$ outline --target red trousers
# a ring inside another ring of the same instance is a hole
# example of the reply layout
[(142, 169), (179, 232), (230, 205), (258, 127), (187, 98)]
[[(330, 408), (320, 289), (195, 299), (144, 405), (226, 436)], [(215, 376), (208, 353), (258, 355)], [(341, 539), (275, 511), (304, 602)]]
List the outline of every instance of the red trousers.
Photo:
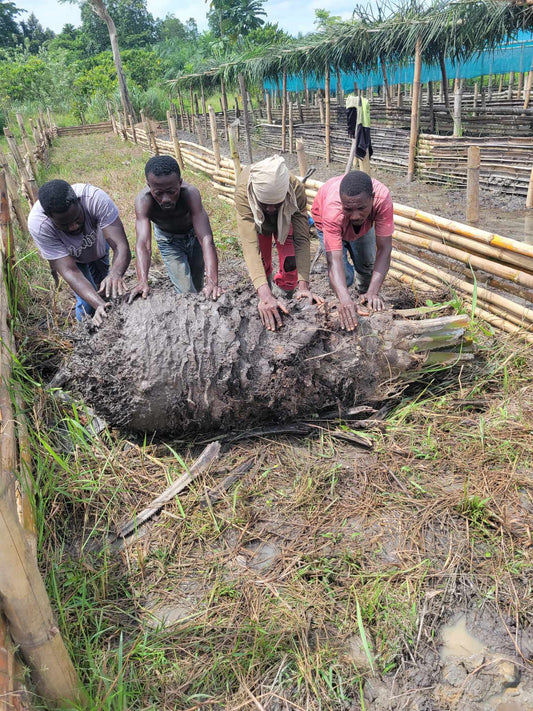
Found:
[(279, 262), (279, 271), (274, 277), (274, 283), (282, 289), (286, 291), (291, 291), (296, 288), (298, 280), (296, 265), (294, 245), (292, 237), (292, 225), (288, 236), (284, 244), (279, 243), (276, 235), (258, 235), (259, 247), (266, 275), (270, 279), (273, 270), (272, 261), (272, 243), (274, 240), (278, 252)]

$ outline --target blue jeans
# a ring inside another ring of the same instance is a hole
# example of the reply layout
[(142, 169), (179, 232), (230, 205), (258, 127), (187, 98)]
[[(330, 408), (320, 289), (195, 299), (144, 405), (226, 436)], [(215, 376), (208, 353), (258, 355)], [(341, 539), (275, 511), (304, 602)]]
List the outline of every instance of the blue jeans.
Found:
[[(347, 286), (349, 287), (353, 284), (355, 273), (357, 273), (357, 288), (360, 293), (365, 293), (368, 289), (373, 272), (376, 255), (376, 240), (374, 226), (366, 234), (353, 241), (343, 241), (343, 260)], [(317, 228), (317, 235), (323, 249), (324, 247), (323, 232)], [(348, 256), (350, 256), (353, 264), (349, 261)]]
[(154, 224), (154, 236), (170, 279), (177, 293), (196, 293), (202, 290), (204, 282), (204, 273), (205, 269), (202, 248), (192, 229), (188, 234), (174, 234), (162, 231), (158, 226)]
[[(92, 285), (97, 292), (103, 279), (108, 275), (109, 269), (109, 246), (107, 246), (105, 255), (101, 258), (93, 262), (87, 263), (77, 263), (78, 268), (85, 277)], [(90, 304), (83, 300), (80, 296), (76, 295), (76, 319), (80, 321), (86, 316), (94, 316), (95, 310)]]

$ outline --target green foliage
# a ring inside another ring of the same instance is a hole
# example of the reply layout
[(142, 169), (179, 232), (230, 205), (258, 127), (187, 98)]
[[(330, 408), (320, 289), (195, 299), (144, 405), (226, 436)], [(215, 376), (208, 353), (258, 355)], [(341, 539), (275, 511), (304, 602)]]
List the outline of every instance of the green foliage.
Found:
[(239, 37), (244, 36), (264, 25), (262, 17), (266, 16), (262, 0), (212, 0), (207, 17), (210, 29), (214, 35), (223, 38), (228, 38), (235, 43)]
[[(106, 7), (115, 24), (121, 50), (149, 46), (159, 39), (158, 26), (152, 15), (147, 10), (145, 0), (106, 0)], [(92, 54), (97, 54), (110, 48), (109, 34), (105, 22), (96, 15), (92, 9), (90, 1), (84, 2), (81, 9), (82, 29), (87, 45), (88, 51)]]
[(15, 18), (20, 14), (21, 10), (15, 6), (15, 4), (11, 2), (0, 2), (0, 47), (10, 47), (15, 45), (20, 38), (21, 34), (20, 29)]

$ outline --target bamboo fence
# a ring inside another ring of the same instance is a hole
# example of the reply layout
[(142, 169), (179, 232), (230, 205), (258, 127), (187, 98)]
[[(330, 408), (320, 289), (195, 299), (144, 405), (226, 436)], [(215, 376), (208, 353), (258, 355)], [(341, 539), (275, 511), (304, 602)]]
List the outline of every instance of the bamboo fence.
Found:
[[(22, 190), (31, 206), (36, 196), (33, 187), (35, 180), (34, 169), (37, 161), (48, 159), (48, 146), (54, 134), (54, 127), (40, 117), (32, 124), (35, 146), (31, 145), (21, 126), (25, 157), (21, 152), (12, 133), (7, 129), (6, 135), (17, 170), (12, 174), (9, 168), (0, 170), (0, 414), (2, 425), (0, 432), (0, 591), (0, 709), (27, 709), (29, 696), (23, 684), (25, 673), (21, 658), (30, 669), (36, 692), (53, 708), (72, 708), (73, 704), (86, 705), (86, 697), (59, 632), (37, 563), (35, 528), (31, 503), (31, 454), (26, 422), (20, 398), (13, 399), (10, 383), (12, 363), (16, 350), (10, 324), (9, 285), (16, 276), (13, 270), (14, 247), (11, 215), (15, 216), (22, 229), (27, 230), (26, 216), (21, 206), (18, 191)], [(4, 156), (1, 163), (8, 163)]]
[[(533, 246), (399, 204), (394, 204), (395, 219), (394, 249), (391, 274), (417, 288), (426, 289), (447, 286), (455, 290), (478, 315), (496, 328), (521, 335), (529, 342), (533, 342)], [(236, 181), (235, 176), (239, 169), (230, 158), (220, 158), (218, 166), (215, 152), (207, 147), (174, 138), (170, 141), (153, 137), (154, 147), (150, 150), (177, 156), (173, 147), (178, 143), (185, 166), (205, 173), (222, 201), (232, 204)], [(305, 183), (309, 209), (322, 183), (309, 178)], [(136, 141), (144, 148), (149, 149), (149, 139), (139, 129)], [(131, 134), (126, 127), (126, 137), (131, 141)], [(117, 132), (122, 130), (117, 121)]]

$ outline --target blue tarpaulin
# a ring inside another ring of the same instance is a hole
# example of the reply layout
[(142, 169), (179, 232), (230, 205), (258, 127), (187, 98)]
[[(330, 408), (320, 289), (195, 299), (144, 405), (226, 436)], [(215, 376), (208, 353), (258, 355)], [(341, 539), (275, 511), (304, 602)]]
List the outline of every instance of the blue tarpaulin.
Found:
[[(522, 31), (517, 34), (517, 39), (493, 50), (487, 50), (459, 65), (450, 60), (446, 60), (446, 70), (448, 78), (452, 79), (457, 76), (468, 79), (491, 74), (503, 74), (511, 71), (516, 72), (526, 72), (533, 68), (533, 33)], [(374, 72), (362, 73), (356, 71), (352, 73), (341, 72), (341, 81), (343, 90), (349, 92), (353, 91), (354, 81), (361, 90), (371, 86), (377, 87), (383, 84), (382, 72), (379, 70)], [(387, 72), (389, 84), (405, 83), (409, 84), (413, 82), (414, 67), (414, 60), (402, 67), (387, 65)], [(441, 79), (440, 67), (422, 64), (421, 82), (436, 81)], [(304, 87), (301, 77), (293, 76), (287, 78), (287, 90), (292, 91), (302, 91)], [(306, 81), (309, 89), (324, 88), (324, 77), (316, 78), (309, 76)], [(332, 72), (331, 79), (331, 91), (336, 91), (337, 76)], [(270, 90), (275, 89), (275, 83), (265, 81), (265, 87)]]

